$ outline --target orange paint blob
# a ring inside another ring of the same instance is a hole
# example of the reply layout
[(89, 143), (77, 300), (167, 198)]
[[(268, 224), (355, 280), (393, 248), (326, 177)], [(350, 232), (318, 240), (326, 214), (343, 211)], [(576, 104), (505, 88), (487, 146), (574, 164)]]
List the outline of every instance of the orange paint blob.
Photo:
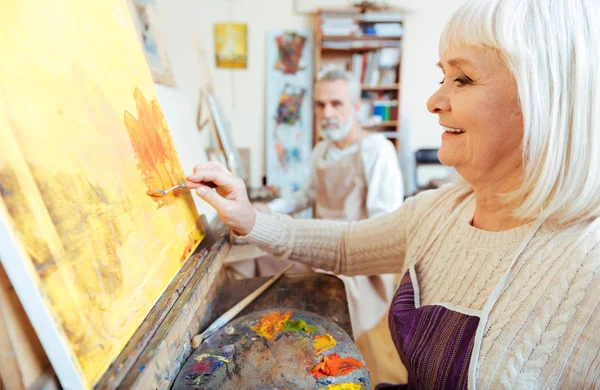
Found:
[(289, 320), (292, 314), (292, 311), (288, 311), (284, 313), (280, 312), (273, 312), (266, 315), (262, 318), (256, 326), (251, 329), (259, 335), (267, 339), (272, 339), (283, 330), (285, 329), (285, 321)]
[(329, 334), (327, 334), (323, 336), (316, 336), (315, 339), (314, 343), (315, 353), (319, 354), (334, 347), (337, 343), (337, 341)]
[(316, 378), (328, 376), (332, 376), (335, 377), (349, 374), (356, 369), (362, 368), (365, 364), (351, 357), (342, 358), (337, 354), (331, 354), (323, 358), (323, 361), (315, 366), (312, 371), (312, 375)]

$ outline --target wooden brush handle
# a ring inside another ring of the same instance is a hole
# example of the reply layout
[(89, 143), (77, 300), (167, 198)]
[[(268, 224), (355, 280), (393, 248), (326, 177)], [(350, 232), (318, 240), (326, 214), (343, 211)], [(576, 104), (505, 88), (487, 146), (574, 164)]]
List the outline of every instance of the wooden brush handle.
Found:
[(204, 338), (211, 335), (230, 321), (268, 288), (273, 284), (290, 269), (295, 265), (291, 264), (274, 276), (258, 288), (235, 305), (221, 316), (207, 328), (204, 332), (193, 337), (191, 341), (192, 349), (196, 349), (202, 342)]

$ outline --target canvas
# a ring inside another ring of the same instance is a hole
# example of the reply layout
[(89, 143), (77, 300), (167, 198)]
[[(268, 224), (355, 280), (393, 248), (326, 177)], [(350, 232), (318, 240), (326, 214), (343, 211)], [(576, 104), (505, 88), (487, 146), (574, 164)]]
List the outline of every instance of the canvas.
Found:
[(146, 190), (167, 188), (184, 180), (185, 176), (156, 96), (155, 89), (124, 0), (91, 1), (63, 0), (51, 3), (39, 0), (23, 0), (4, 3), (0, 17), (0, 44), (5, 59), (0, 70), (0, 258), (59, 377), (65, 388), (91, 387), (123, 348), (152, 307), (204, 236), (204, 231), (189, 191), (178, 191), (162, 198), (152, 198), (146, 195)]

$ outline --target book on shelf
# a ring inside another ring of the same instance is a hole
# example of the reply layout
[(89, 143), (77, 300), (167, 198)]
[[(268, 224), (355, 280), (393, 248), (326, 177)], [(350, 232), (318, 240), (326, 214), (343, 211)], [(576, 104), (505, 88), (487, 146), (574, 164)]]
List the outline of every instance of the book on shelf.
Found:
[(367, 49), (372, 48), (372, 49), (389, 47), (390, 48), (398, 48), (401, 46), (401, 42), (396, 40), (385, 40), (371, 41), (355, 40), (341, 41), (329, 40), (325, 37), (322, 42), (321, 47), (328, 49), (338, 49), (342, 50), (353, 49)]
[(397, 54), (390, 54), (389, 49), (382, 49), (365, 53), (355, 53), (349, 58), (343, 58), (337, 57), (326, 60), (322, 60), (321, 66), (319, 70), (320, 74), (328, 70), (335, 69), (350, 71), (361, 84), (363, 88), (382, 86), (390, 88), (398, 83), (398, 67), (400, 56), (397, 49), (393, 49)]
[(367, 11), (357, 17), (358, 20), (364, 22), (403, 22), (403, 16), (401, 12), (389, 11)]
[(390, 37), (403, 37), (403, 26), (399, 23), (375, 23), (373, 24), (365, 25), (362, 30), (365, 36)]
[(324, 36), (328, 36), (387, 37), (392, 37), (397, 38), (403, 35), (402, 17), (401, 13), (393, 11), (367, 11), (362, 14), (358, 8), (350, 8), (345, 10), (337, 9), (322, 10), (320, 16), (320, 28), (321, 32)]
[(321, 31), (323, 35), (337, 36), (356, 35), (362, 35), (362, 31), (356, 20), (356, 17), (360, 11), (356, 9), (338, 10), (332, 9), (334, 10), (325, 10), (321, 12), (321, 19), (320, 21)]
[(366, 125), (388, 124), (392, 126), (398, 121), (398, 100), (390, 97), (375, 97), (368, 95), (361, 98), (361, 102), (357, 117), (361, 124)]
[(371, 87), (379, 85), (391, 85), (396, 83), (398, 78), (398, 67), (400, 56), (398, 49), (382, 49), (360, 54), (359, 53), (352, 55), (351, 66), (351, 70), (357, 79), (359, 79), (362, 85)]

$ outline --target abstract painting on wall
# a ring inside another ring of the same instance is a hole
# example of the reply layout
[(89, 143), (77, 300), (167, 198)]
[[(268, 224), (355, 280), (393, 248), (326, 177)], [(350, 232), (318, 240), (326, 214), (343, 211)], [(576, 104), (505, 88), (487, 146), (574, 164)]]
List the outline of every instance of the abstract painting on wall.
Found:
[(245, 69), (247, 66), (247, 25), (238, 23), (216, 23), (214, 26), (214, 38), (216, 66), (218, 68)]
[(281, 71), (285, 74), (296, 74), (300, 69), (300, 62), (302, 58), (303, 49), (307, 38), (303, 35), (292, 32), (289, 32), (278, 35), (276, 39), (278, 51), (278, 56), (275, 65), (275, 69)]
[(312, 82), (313, 78), (312, 61), (312, 33), (308, 30), (273, 30), (267, 34), (267, 69), (274, 69), (267, 73), (267, 117), (266, 137), (267, 183), (278, 188), (283, 197), (303, 188), (308, 178), (310, 170), (309, 164), (312, 147)]
[(154, 82), (169, 86), (174, 86), (174, 80), (165, 45), (159, 25), (158, 16), (158, 12), (156, 4), (156, 0), (127, 0), (129, 8), (147, 64), (151, 71)]
[(0, 258), (64, 388), (92, 387), (119, 353), (205, 235), (190, 193), (181, 191), (159, 198), (146, 196), (146, 190), (168, 188), (186, 178), (176, 152), (124, 0), (91, 1), (61, 0), (52, 4), (41, 0), (24, 0), (4, 5), (0, 14), (0, 46), (8, 59), (0, 69)]

